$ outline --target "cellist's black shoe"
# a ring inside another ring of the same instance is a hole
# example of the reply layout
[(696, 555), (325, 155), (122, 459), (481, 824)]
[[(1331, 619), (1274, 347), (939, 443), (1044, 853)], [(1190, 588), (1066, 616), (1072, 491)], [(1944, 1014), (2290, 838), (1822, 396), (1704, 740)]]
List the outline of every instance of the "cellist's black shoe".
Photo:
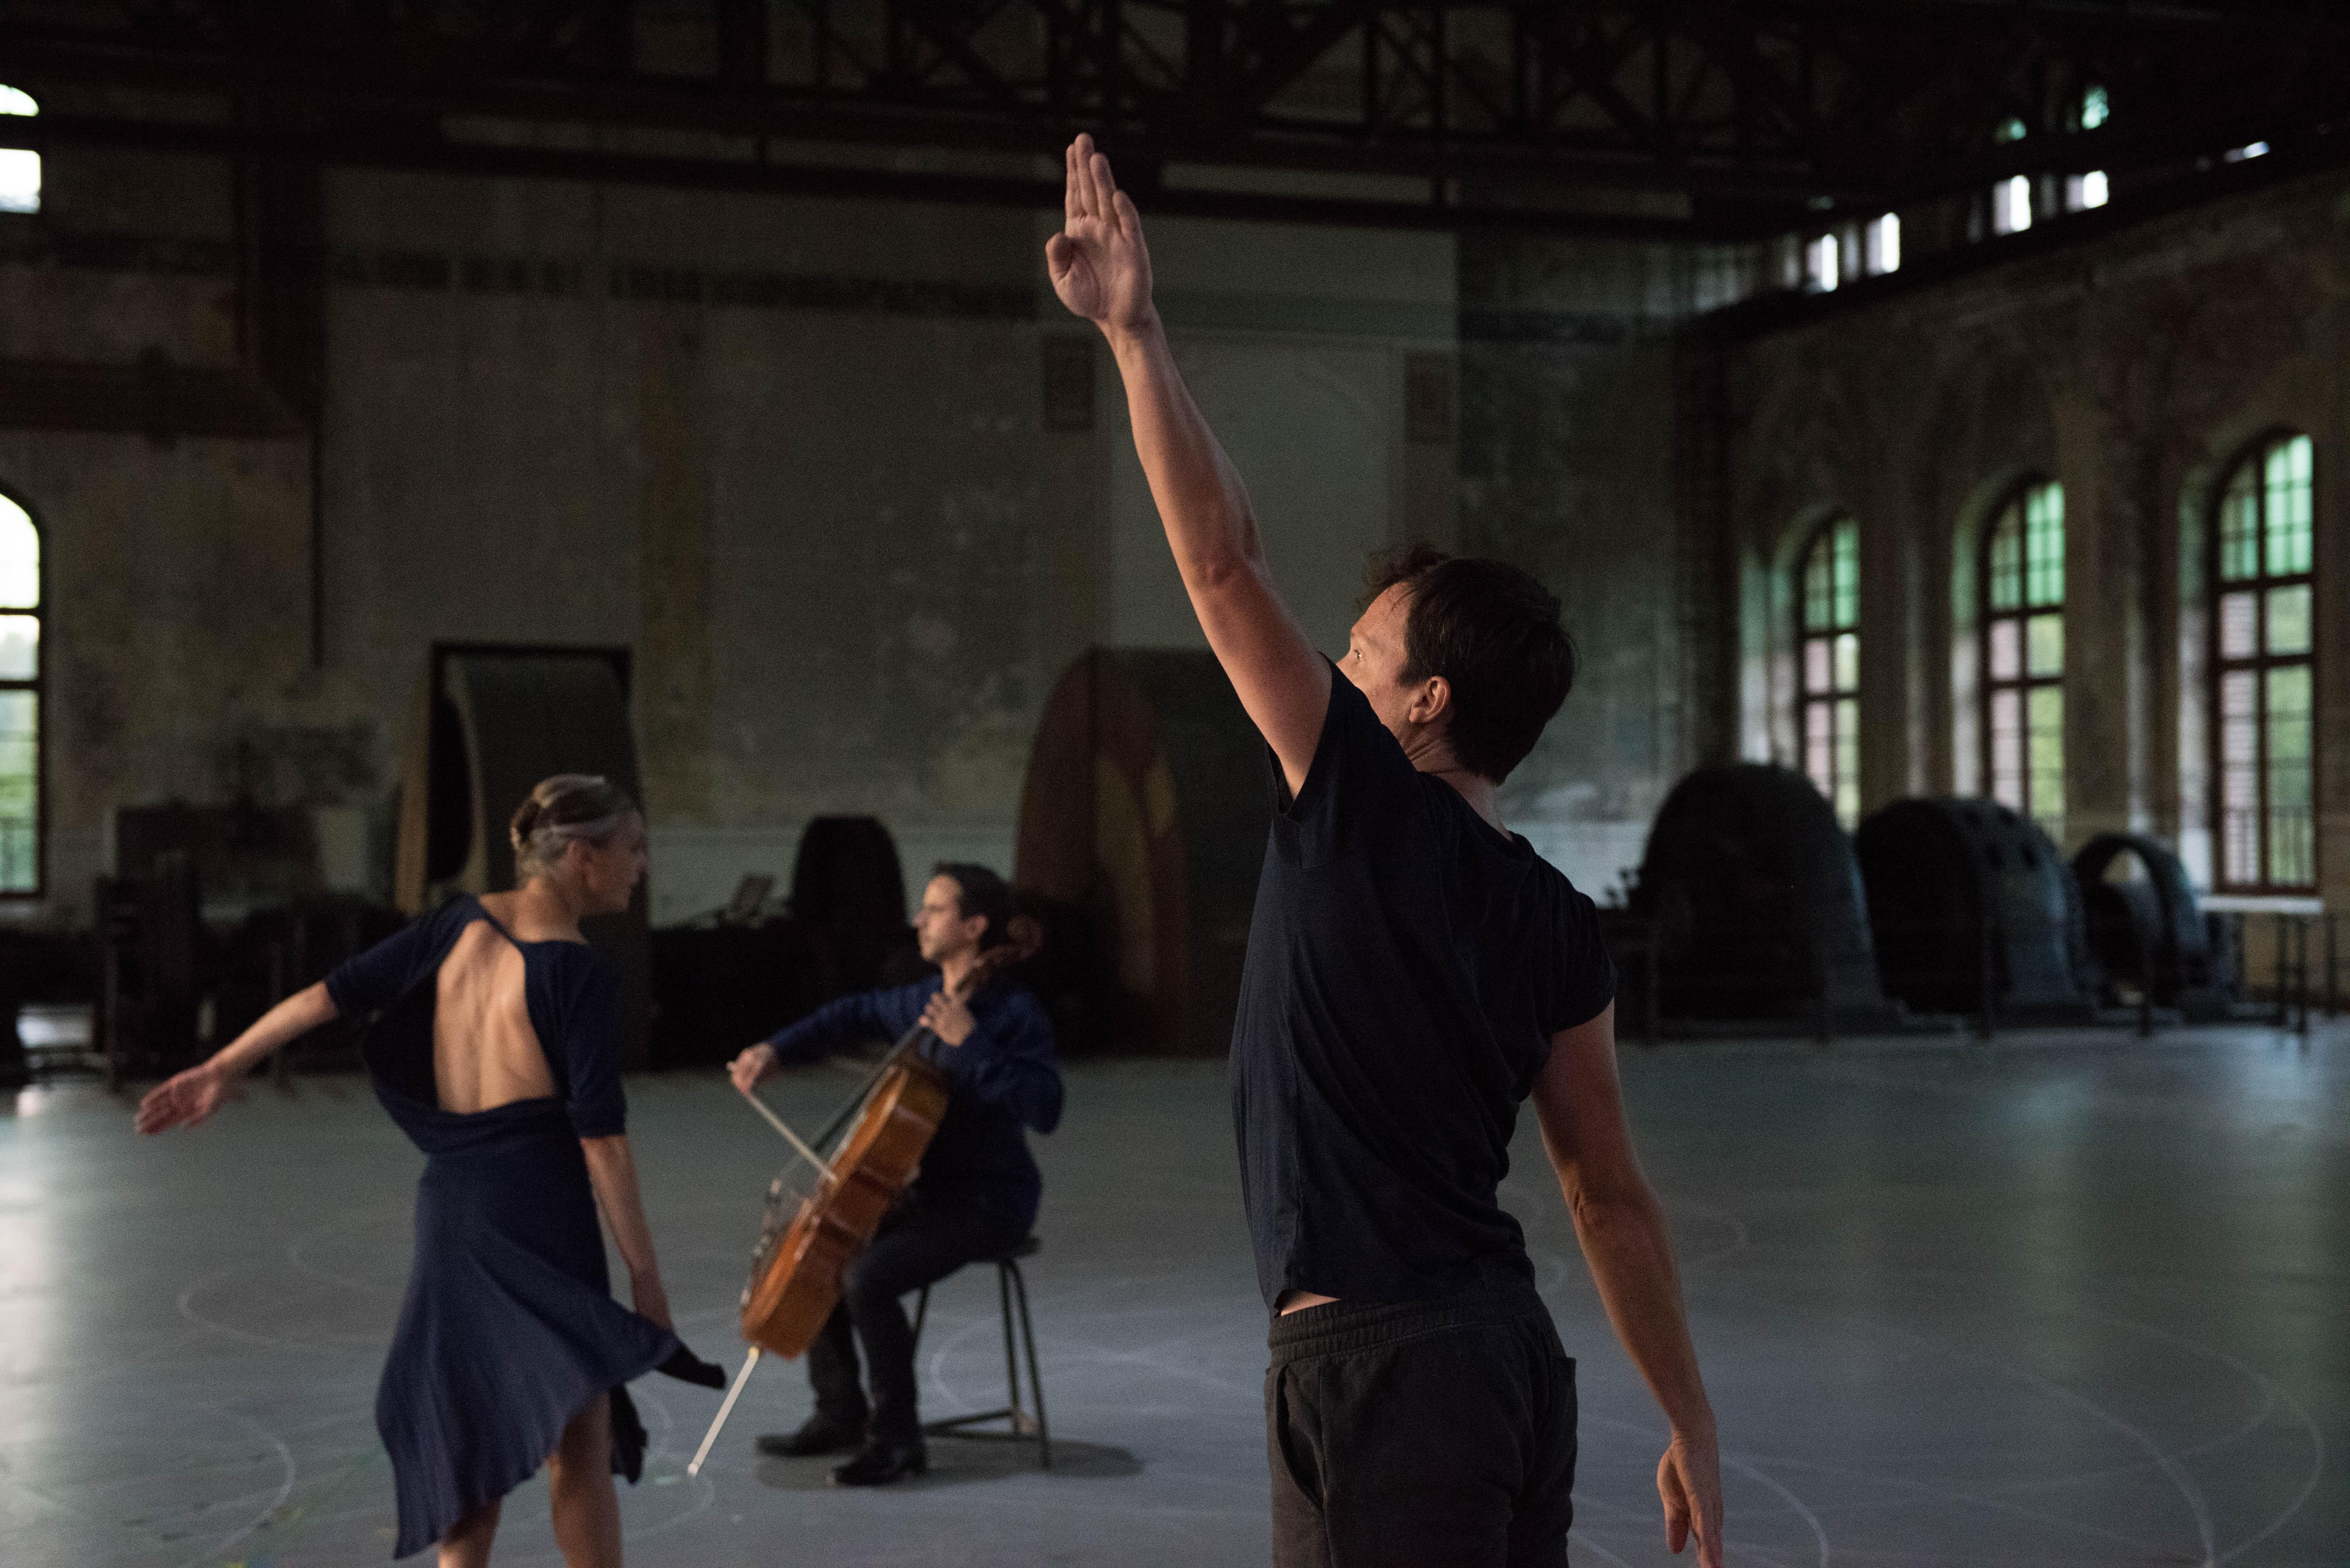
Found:
[(821, 1413), (812, 1417), (794, 1432), (784, 1434), (762, 1434), (755, 1440), (757, 1451), (765, 1455), (791, 1458), (813, 1457), (858, 1449), (862, 1433)]
[(835, 1468), (831, 1473), (832, 1483), (840, 1486), (871, 1486), (889, 1483), (908, 1476), (920, 1475), (927, 1469), (927, 1454), (921, 1443), (900, 1444), (868, 1441), (851, 1460)]

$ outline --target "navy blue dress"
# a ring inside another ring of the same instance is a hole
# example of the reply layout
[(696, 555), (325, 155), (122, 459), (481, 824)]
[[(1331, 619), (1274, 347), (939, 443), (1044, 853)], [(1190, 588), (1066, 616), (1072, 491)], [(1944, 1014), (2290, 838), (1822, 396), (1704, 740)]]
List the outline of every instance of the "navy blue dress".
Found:
[(362, 1049), (379, 1099), (428, 1158), (417, 1192), (412, 1272), (378, 1392), (377, 1422), (394, 1472), (399, 1520), (396, 1558), (434, 1545), (468, 1509), (502, 1497), (544, 1465), (571, 1417), (599, 1392), (613, 1396), (614, 1470), (636, 1480), (645, 1437), (622, 1385), (657, 1366), (681, 1348), (675, 1335), (612, 1300), (597, 1207), (579, 1139), (624, 1132), (626, 1105), (619, 1075), (617, 976), (602, 957), (581, 942), (515, 942), (525, 960), (527, 1012), (555, 1081), (556, 1093), (464, 1116), (439, 1108), (432, 1051), (439, 968), (460, 936), (476, 919), (515, 940), (473, 898), (461, 896), (338, 969), (325, 983), (344, 1017), (375, 1014)]

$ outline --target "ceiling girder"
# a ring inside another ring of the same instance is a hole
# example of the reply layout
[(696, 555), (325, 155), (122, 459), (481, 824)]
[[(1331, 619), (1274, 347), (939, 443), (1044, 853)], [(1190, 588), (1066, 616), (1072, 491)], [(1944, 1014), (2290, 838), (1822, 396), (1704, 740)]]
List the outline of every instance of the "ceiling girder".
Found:
[[(429, 137), (452, 114), (789, 139), (1050, 154), (1076, 130), (1093, 130), (1149, 183), (1166, 163), (1254, 165), (1397, 175), (1425, 182), (1430, 202), (1587, 209), (1600, 192), (1627, 189), (1683, 192), (1699, 226), (1772, 232), (1819, 208), (1880, 211), (2024, 173), (2146, 170), (2190, 162), (2239, 144), (2350, 130), (2350, 23), (2320, 5), (2000, 0), (706, 0), (707, 70), (652, 67), (677, 56), (647, 41), (694, 30), (690, 10), (624, 0), (540, 0), (527, 6), (457, 0), (91, 0), (78, 22), (16, 23), (0, 2), (0, 67), (30, 85), (130, 82), (230, 99), (263, 95), (348, 141), (395, 123)], [(2079, 92), (2093, 82), (2111, 95), (2112, 122), (2077, 130)], [(1993, 129), (2013, 114), (2031, 133), (2001, 144)]]

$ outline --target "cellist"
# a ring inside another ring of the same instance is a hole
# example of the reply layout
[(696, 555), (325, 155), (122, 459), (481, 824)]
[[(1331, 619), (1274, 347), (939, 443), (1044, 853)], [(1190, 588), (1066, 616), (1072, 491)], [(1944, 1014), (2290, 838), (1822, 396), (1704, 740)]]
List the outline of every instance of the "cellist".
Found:
[[(791, 1458), (854, 1450), (831, 1474), (836, 1485), (875, 1486), (922, 1472), (928, 1460), (918, 1417), (913, 1335), (899, 1298), (975, 1261), (1008, 1251), (1027, 1235), (1041, 1199), (1041, 1177), (1025, 1143), (1024, 1128), (1049, 1134), (1060, 1120), (1064, 1096), (1050, 1020), (1031, 992), (1003, 981), (963, 992), (981, 954), (1003, 941), (1011, 914), (1011, 893), (1001, 877), (982, 866), (943, 862), (933, 868), (914, 922), (921, 956), (939, 970), (919, 983), (843, 997), (741, 1054), (730, 1067), (733, 1082), (744, 1094), (786, 1064), (808, 1061), (862, 1040), (899, 1037), (919, 1022), (926, 1031), (917, 1047), (952, 1085), (947, 1110), (923, 1156), (920, 1176), (842, 1275), (839, 1303), (807, 1354), (816, 1411), (796, 1431), (758, 1437), (759, 1451)], [(858, 1348), (862, 1345), (870, 1399), (859, 1383)]]

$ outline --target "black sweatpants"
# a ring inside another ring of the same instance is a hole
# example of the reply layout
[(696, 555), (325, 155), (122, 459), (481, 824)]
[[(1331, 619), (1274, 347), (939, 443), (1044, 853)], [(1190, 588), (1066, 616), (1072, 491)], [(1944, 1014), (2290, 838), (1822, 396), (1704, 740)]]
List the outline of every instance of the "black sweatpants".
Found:
[(1564, 1568), (1572, 1514), (1571, 1490), (1576, 1449), (1575, 1371), (1544, 1304), (1529, 1287), (1416, 1303), (1356, 1305), (1341, 1300), (1274, 1319), (1266, 1393), (1274, 1563), (1287, 1568)]
[[(878, 1441), (909, 1445), (920, 1438), (912, 1330), (899, 1299), (905, 1293), (941, 1280), (975, 1259), (1000, 1254), (1019, 1243), (1028, 1228), (978, 1206), (941, 1202), (912, 1195), (883, 1219), (873, 1241), (844, 1269), (840, 1302), (810, 1348), (807, 1366), (818, 1412)], [(869, 1406), (859, 1385), (858, 1345), (862, 1343), (872, 1397)]]

